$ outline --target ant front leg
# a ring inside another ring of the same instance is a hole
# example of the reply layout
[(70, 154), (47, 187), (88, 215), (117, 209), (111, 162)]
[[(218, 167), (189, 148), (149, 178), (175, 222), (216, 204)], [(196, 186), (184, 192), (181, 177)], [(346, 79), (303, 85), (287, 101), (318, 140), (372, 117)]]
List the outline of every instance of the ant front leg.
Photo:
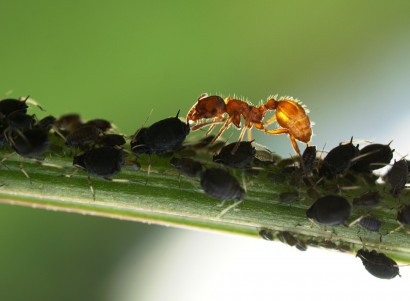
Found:
[(271, 118), (264, 122), (262, 124), (263, 127), (267, 126), (271, 124), (277, 120), (276, 114), (271, 117)]
[(232, 120), (233, 116), (230, 116), (226, 121), (224, 125), (223, 125), (218, 133), (213, 139), (211, 142), (212, 145), (219, 137), (220, 137), (224, 130), (228, 127)]

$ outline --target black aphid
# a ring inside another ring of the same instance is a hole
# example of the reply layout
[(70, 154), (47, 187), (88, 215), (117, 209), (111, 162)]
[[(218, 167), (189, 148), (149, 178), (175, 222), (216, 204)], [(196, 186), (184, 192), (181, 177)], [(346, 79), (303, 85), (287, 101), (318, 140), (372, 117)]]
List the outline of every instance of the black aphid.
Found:
[(259, 233), (259, 236), (268, 241), (273, 241), (274, 237), (273, 236), (272, 231), (271, 231), (267, 229), (260, 229), (258, 233)]
[(316, 160), (316, 146), (307, 146), (304, 151), (302, 155), (303, 167), (304, 165), (305, 172), (311, 172), (313, 168), (313, 166)]
[(379, 192), (375, 191), (376, 192), (368, 192), (364, 194), (357, 198), (354, 198), (353, 201), (353, 205), (354, 207), (363, 208), (370, 208), (375, 206), (379, 204), (381, 200), (381, 196)]
[(8, 125), (9, 130), (10, 129), (27, 129), (32, 128), (36, 120), (35, 115), (27, 115), (25, 112), (21, 111), (16, 111), (6, 116), (2, 115), (0, 115), (0, 120), (1, 118), (4, 125)]
[(381, 168), (390, 163), (392, 159), (394, 150), (390, 149), (390, 144), (385, 145), (381, 144), (370, 144), (360, 149), (358, 157), (355, 161), (355, 163), (352, 167), (352, 170), (360, 172), (370, 172), (377, 169)]
[(360, 258), (367, 271), (374, 276), (381, 279), (392, 279), (398, 275), (400, 276), (399, 272), (399, 268), (396, 262), (382, 253), (378, 253), (376, 250), (369, 251), (363, 248), (358, 251), (356, 257)]
[(105, 146), (121, 146), (125, 144), (126, 142), (126, 141), (123, 135), (117, 134), (105, 134), (101, 136), (100, 135), (98, 142), (99, 143)]
[(288, 191), (286, 192), (281, 192), (279, 195), (279, 201), (282, 202), (287, 203), (299, 200), (299, 193), (296, 191)]
[(176, 169), (183, 175), (189, 177), (195, 177), (200, 176), (200, 175), (202, 171), (203, 167), (201, 163), (193, 159), (189, 158), (179, 158), (173, 157), (170, 162), (171, 166), (172, 166)]
[(56, 122), (56, 118), (54, 116), (48, 115), (50, 116), (47, 116), (38, 121), (35, 126), (41, 128), (49, 130), (54, 126)]
[(405, 225), (410, 225), (410, 205), (403, 205), (399, 210), (397, 214), (397, 220), (400, 224)]
[(336, 175), (345, 173), (350, 167), (355, 162), (351, 161), (359, 154), (358, 146), (354, 146), (352, 140), (347, 144), (341, 144), (330, 151), (324, 159), (321, 166), (319, 170), (319, 175), (324, 176), (330, 178), (337, 176)]
[(58, 118), (56, 122), (56, 125), (60, 130), (69, 132), (69, 133), (73, 132), (80, 127), (83, 123), (79, 114), (73, 113), (69, 114), (66, 114)]
[(10, 140), (10, 143), (12, 147), (19, 155), (30, 158), (42, 159), (44, 153), (48, 148), (50, 144), (49, 140), (48, 129), (34, 128), (33, 129), (29, 129), (13, 135)]
[(217, 155), (213, 156), (213, 161), (219, 163), (235, 168), (244, 168), (250, 165), (255, 156), (256, 150), (252, 145), (252, 141), (248, 142), (240, 141), (237, 150), (233, 153), (234, 148), (237, 146), (238, 142), (231, 143), (223, 147)]
[(299, 251), (305, 251), (307, 250), (307, 246), (303, 241), (299, 240), (298, 241), (295, 246)]
[(161, 120), (153, 124), (147, 128), (142, 128), (133, 136), (131, 143), (131, 148), (134, 153), (159, 154), (159, 155), (169, 153), (180, 149), (187, 135), (189, 134), (190, 128), (188, 124), (181, 121), (178, 117), (179, 110), (177, 116)]
[(391, 188), (391, 192), (393, 196), (397, 197), (404, 188), (408, 180), (408, 167), (407, 162), (404, 158), (400, 160), (395, 162), (392, 167), (389, 171), (386, 177), (387, 177), (387, 181), (389, 184)]
[(94, 126), (90, 125), (86, 126), (82, 126), (75, 130), (66, 137), (66, 145), (69, 147), (78, 147), (83, 146), (90, 143), (96, 143), (102, 133), (102, 131), (98, 128)]
[(27, 98), (23, 100), (15, 99), (6, 99), (0, 100), (0, 113), (4, 115), (5, 116), (7, 116), (12, 113), (15, 112), (20, 111), (18, 112), (26, 113), (28, 107), (26, 103), (29, 97), (27, 97)]
[(223, 200), (242, 200), (245, 195), (245, 191), (239, 184), (236, 178), (223, 169), (216, 168), (212, 168), (204, 171), (201, 176), (200, 184), (205, 193), (212, 197), (217, 198)]
[(316, 200), (310, 208), (306, 212), (307, 217), (312, 219), (321, 224), (325, 225), (334, 226), (338, 225), (345, 224), (350, 215), (351, 207), (348, 201), (344, 197), (336, 195), (327, 195)]
[(108, 121), (103, 119), (95, 119), (87, 121), (84, 125), (86, 126), (89, 125), (94, 126), (98, 128), (103, 132), (105, 132), (112, 128), (112, 124)]
[(104, 178), (108, 178), (120, 172), (121, 168), (124, 164), (124, 153), (122, 150), (112, 147), (101, 147), (86, 151), (84, 154), (74, 157), (73, 161), (73, 165), (80, 167), (84, 169), (89, 173)]
[(372, 216), (364, 216), (358, 221), (359, 225), (366, 229), (367, 230), (373, 232), (379, 232), (380, 228), (381, 228), (382, 222), (378, 219)]
[(277, 236), (278, 238), (281, 242), (286, 244), (290, 246), (294, 246), (297, 244), (298, 240), (293, 234), (287, 231), (281, 231), (283, 232), (279, 232)]

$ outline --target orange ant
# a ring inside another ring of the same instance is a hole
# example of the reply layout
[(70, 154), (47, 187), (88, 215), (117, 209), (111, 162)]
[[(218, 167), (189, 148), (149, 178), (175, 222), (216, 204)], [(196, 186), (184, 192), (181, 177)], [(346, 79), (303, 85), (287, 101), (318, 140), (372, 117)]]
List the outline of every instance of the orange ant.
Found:
[[(203, 94), (198, 98), (198, 102), (191, 108), (187, 115), (187, 122), (191, 123), (200, 119), (213, 118), (213, 121), (197, 124), (191, 130), (196, 130), (204, 126), (211, 125), (210, 132), (217, 123), (224, 123), (220, 130), (211, 143), (213, 143), (232, 122), (238, 129), (241, 128), (241, 115), (245, 119), (243, 128), (239, 137), (238, 143), (232, 152), (235, 153), (245, 133), (246, 129), (250, 129), (254, 126), (257, 129), (273, 135), (282, 134), (288, 134), (290, 138), (292, 145), (297, 154), (301, 155), (296, 140), (307, 143), (309, 142), (312, 134), (311, 125), (310, 121), (303, 107), (297, 102), (291, 98), (281, 98), (277, 101), (273, 98), (269, 98), (266, 104), (262, 104), (258, 108), (243, 101), (229, 97), (224, 100), (218, 96), (210, 96)], [(276, 114), (263, 123), (262, 121), (265, 115), (268, 110), (276, 110)], [(271, 130), (264, 128), (275, 121), (277, 121), (281, 128)], [(225, 112), (229, 117), (224, 117)]]

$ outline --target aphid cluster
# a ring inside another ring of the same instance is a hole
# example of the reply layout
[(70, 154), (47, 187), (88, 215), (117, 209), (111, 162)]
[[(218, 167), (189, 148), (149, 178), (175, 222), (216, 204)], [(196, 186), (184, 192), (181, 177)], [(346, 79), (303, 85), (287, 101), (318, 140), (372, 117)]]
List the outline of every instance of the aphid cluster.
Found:
[[(263, 200), (283, 206), (303, 208), (305, 223), (290, 229), (275, 231), (264, 228), (258, 230), (261, 237), (268, 240), (279, 240), (302, 251), (311, 246), (353, 252), (352, 245), (331, 238), (321, 239), (305, 236), (298, 232), (298, 226), (309, 227), (314, 224), (322, 230), (335, 233), (344, 226), (360, 228), (364, 236), (371, 232), (380, 233), (385, 224), (373, 211), (385, 205), (384, 199), (394, 197), (400, 199), (409, 180), (409, 163), (404, 159), (394, 161), (384, 179), (387, 189), (383, 190), (376, 185), (377, 176), (372, 173), (376, 169), (390, 164), (394, 153), (389, 144), (369, 144), (361, 149), (352, 139), (331, 149), (324, 158), (318, 155), (316, 146), (309, 144), (312, 134), (310, 121), (303, 106), (291, 98), (269, 98), (266, 103), (256, 106), (235, 98), (203, 95), (187, 114), (186, 121), (179, 117), (179, 110), (175, 116), (157, 121), (148, 126), (139, 127), (130, 138), (117, 132), (112, 122), (102, 119), (83, 121), (79, 114), (67, 114), (57, 118), (50, 116), (38, 120), (36, 116), (28, 114), (28, 98), (0, 100), (0, 147), (9, 147), (22, 157), (38, 159), (43, 159), (46, 153), (59, 152), (72, 158), (73, 165), (79, 170), (85, 170), (93, 199), (96, 193), (91, 184), (91, 176), (113, 181), (112, 177), (119, 175), (124, 167), (144, 159), (148, 160), (146, 186), (152, 162), (159, 158), (167, 161), (173, 175), (178, 174), (203, 191), (203, 195), (224, 202), (233, 200), (233, 205), (221, 210), (218, 217), (222, 218), (227, 212), (247, 199), (246, 185), (262, 176), (272, 185), (263, 189), (272, 190), (272, 200)], [(272, 134), (288, 134), (298, 156), (283, 159), (260, 147), (255, 140), (243, 141), (245, 133), (253, 128)], [(357, 253), (367, 270), (377, 277), (381, 275), (397, 275), (394, 264), (374, 250), (370, 252), (364, 249)], [(206, 126), (212, 130), (217, 124), (222, 124), (216, 136), (207, 136), (196, 142), (185, 142), (189, 133)], [(410, 225), (410, 204), (397, 204), (397, 224), (407, 232)], [(230, 124), (241, 130), (239, 140), (229, 143), (216, 141)], [(307, 144), (304, 150), (300, 152), (297, 141)], [(276, 129), (267, 129), (274, 121), (280, 126)], [(210, 206), (217, 207), (211, 201)]]

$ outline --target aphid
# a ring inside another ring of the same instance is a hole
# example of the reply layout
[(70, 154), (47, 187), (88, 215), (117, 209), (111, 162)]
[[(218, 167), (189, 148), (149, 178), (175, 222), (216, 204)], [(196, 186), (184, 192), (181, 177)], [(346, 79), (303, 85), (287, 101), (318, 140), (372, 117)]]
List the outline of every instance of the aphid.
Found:
[(402, 225), (410, 225), (410, 205), (402, 205), (397, 214), (397, 221)]
[(354, 207), (363, 208), (370, 208), (375, 206), (379, 204), (381, 200), (381, 196), (379, 192), (375, 191), (376, 192), (368, 192), (364, 194), (357, 198), (354, 198), (353, 201), (353, 205)]
[(48, 134), (48, 129), (36, 128), (35, 128), (22, 131), (21, 134), (16, 134), (11, 137), (10, 142), (13, 149), (20, 155), (24, 157), (39, 159), (42, 159), (44, 153), (48, 148), (50, 144)]
[(307, 248), (306, 244), (302, 241), (300, 240), (291, 233), (287, 231), (282, 231), (277, 234), (277, 237), (281, 242), (293, 247), (293, 246), (297, 248), (297, 249), (301, 251), (305, 251), (308, 249)]
[(131, 143), (131, 148), (134, 153), (158, 154), (160, 155), (175, 151), (181, 148), (184, 141), (190, 130), (189, 125), (183, 122), (178, 118), (179, 110), (175, 118), (173, 117), (161, 120), (153, 124), (147, 128), (142, 128), (133, 136)]
[(4, 115), (5, 116), (7, 116), (12, 113), (15, 112), (20, 111), (18, 112), (26, 113), (28, 107), (26, 102), (30, 98), (28, 97), (23, 100), (15, 99), (6, 99), (0, 100), (0, 113)]
[(201, 163), (193, 159), (189, 158), (179, 158), (173, 157), (170, 162), (172, 166), (178, 170), (182, 175), (189, 177), (195, 177), (200, 176), (200, 175), (202, 171), (203, 167)]
[(298, 240), (293, 234), (287, 231), (281, 231), (283, 232), (279, 232), (277, 236), (278, 238), (281, 242), (286, 244), (290, 246), (294, 246), (297, 244)]
[(398, 275), (400, 276), (399, 272), (399, 268), (396, 262), (382, 253), (378, 253), (376, 250), (369, 251), (363, 248), (357, 252), (356, 258), (357, 256), (361, 259), (364, 266), (367, 271), (374, 276), (381, 279), (390, 279), (394, 278)]
[(224, 201), (227, 200), (242, 200), (245, 195), (245, 191), (239, 184), (236, 178), (231, 175), (226, 171), (222, 169), (218, 168), (213, 168), (207, 169), (201, 174), (200, 184), (205, 193), (212, 197), (217, 198)]
[(27, 129), (32, 128), (36, 120), (36, 119), (35, 115), (28, 115), (24, 112), (22, 111), (16, 111), (6, 116), (0, 114), (0, 118), (3, 119), (3, 124), (7, 124), (10, 130), (11, 129)]
[(67, 114), (62, 116), (57, 119), (56, 124), (59, 129), (70, 133), (73, 132), (80, 127), (83, 123), (79, 114), (73, 113), (69, 114)]
[(303, 241), (299, 240), (298, 240), (295, 246), (299, 251), (305, 251), (307, 250), (307, 246)]
[(97, 142), (97, 140), (103, 132), (98, 128), (94, 126), (90, 125), (86, 126), (83, 126), (75, 130), (66, 137), (66, 145), (69, 147), (79, 147), (89, 143)]
[(274, 239), (273, 235), (271, 231), (267, 229), (260, 229), (259, 232), (259, 236), (268, 241), (273, 241)]
[[(307, 143), (309, 142), (312, 134), (310, 121), (303, 107), (297, 102), (291, 98), (282, 98), (277, 101), (273, 98), (268, 99), (267, 103), (258, 107), (249, 104), (243, 101), (229, 97), (223, 101), (221, 97), (204, 95), (199, 98), (197, 104), (192, 107), (187, 116), (187, 122), (190, 122), (205, 118), (215, 118), (210, 122), (195, 125), (192, 129), (195, 130), (207, 125), (213, 126), (217, 123), (225, 122), (213, 140), (213, 143), (231, 123), (238, 128), (241, 128), (241, 115), (244, 119), (244, 123), (242, 127), (242, 131), (239, 137), (239, 142), (243, 139), (246, 129), (251, 129), (254, 125), (257, 129), (267, 133), (276, 135), (285, 133), (289, 135), (292, 145), (296, 152), (300, 155), (300, 151), (298, 146), (296, 140)], [(275, 115), (265, 122), (262, 121), (265, 115), (268, 110), (276, 110)], [(264, 128), (268, 125), (276, 121), (282, 128), (271, 130)], [(236, 153), (236, 147), (232, 150)], [(222, 116), (226, 113), (228, 117)]]
[(381, 144), (369, 144), (361, 149), (356, 160), (355, 158), (355, 163), (352, 167), (352, 170), (360, 172), (366, 172), (368, 173), (374, 170), (381, 168), (390, 163), (391, 159), (392, 159), (394, 150), (390, 149), (390, 144), (385, 145)]
[(233, 149), (236, 147), (237, 143), (232, 143), (225, 146), (220, 150), (219, 154), (213, 156), (213, 161), (217, 163), (221, 163), (228, 166), (235, 168), (244, 168), (250, 165), (255, 156), (256, 150), (252, 145), (252, 141), (248, 142), (240, 141), (236, 152), (232, 153)]
[(89, 125), (94, 126), (98, 128), (103, 132), (105, 132), (112, 128), (112, 124), (108, 121), (103, 119), (95, 119), (87, 121), (84, 125)]
[(400, 160), (395, 162), (392, 167), (389, 171), (386, 177), (387, 177), (387, 181), (389, 184), (391, 188), (391, 192), (394, 197), (397, 197), (404, 188), (408, 180), (408, 167), (407, 162), (404, 158)]
[(306, 172), (311, 172), (315, 161), (316, 159), (316, 146), (307, 146), (304, 151), (302, 155), (302, 161)]
[(112, 147), (101, 147), (86, 151), (83, 155), (75, 156), (73, 159), (73, 164), (74, 166), (82, 168), (86, 170), (88, 174), (88, 180), (93, 197), (95, 200), (95, 193), (90, 181), (90, 174), (96, 175), (105, 179), (110, 180), (109, 178), (119, 173), (121, 169), (125, 162), (124, 159), (124, 153), (122, 150)]
[(287, 203), (299, 200), (299, 193), (296, 191), (288, 191), (286, 192), (281, 192), (279, 195), (279, 201), (285, 203)]
[(41, 128), (50, 130), (55, 124), (56, 122), (56, 118), (53, 116), (49, 115), (41, 119), (41, 120), (37, 122), (35, 126)]
[(379, 232), (380, 229), (382, 224), (381, 221), (374, 217), (370, 216), (365, 216), (361, 218), (360, 218), (359, 222), (358, 220), (359, 225), (366, 229), (367, 230), (373, 232)]
[(345, 224), (350, 215), (351, 207), (347, 200), (344, 197), (336, 195), (327, 195), (316, 200), (312, 205), (306, 212), (307, 217), (314, 220), (319, 223), (325, 225), (333, 226)]
[(121, 146), (125, 144), (126, 142), (126, 141), (123, 135), (117, 134), (105, 134), (101, 136), (100, 136), (98, 140), (99, 143), (105, 146)]
[(319, 170), (319, 174), (321, 177), (324, 176), (330, 178), (335, 177), (336, 175), (345, 173), (350, 167), (355, 162), (351, 161), (359, 154), (358, 146), (354, 146), (352, 142), (354, 138), (352, 138), (349, 144), (341, 144), (330, 151), (324, 159), (321, 166)]

